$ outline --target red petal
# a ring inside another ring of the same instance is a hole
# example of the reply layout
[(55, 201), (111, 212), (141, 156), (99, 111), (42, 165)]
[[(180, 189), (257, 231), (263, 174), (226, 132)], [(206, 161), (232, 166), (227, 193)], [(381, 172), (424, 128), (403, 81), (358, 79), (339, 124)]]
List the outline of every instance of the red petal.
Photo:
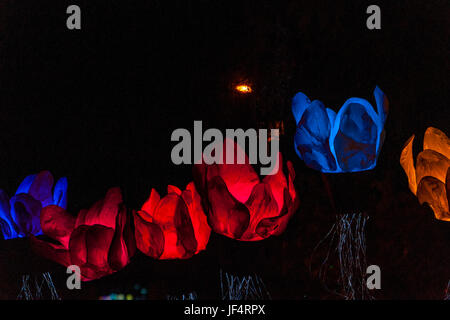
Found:
[(162, 231), (159, 226), (153, 223), (149, 222), (141, 217), (140, 212), (134, 212), (135, 233), (136, 245), (139, 250), (145, 254), (154, 258), (158, 259), (162, 255), (164, 248), (164, 236)]
[(208, 222), (212, 229), (216, 232), (235, 239), (239, 239), (248, 227), (250, 222), (250, 213), (246, 206), (234, 198), (232, 194), (228, 191), (227, 187), (221, 177), (214, 177), (208, 184), (208, 197), (209, 203)]
[(87, 226), (98, 225), (102, 225), (114, 229), (116, 224), (116, 218), (119, 210), (119, 206), (122, 202), (122, 196), (120, 188), (112, 188), (108, 190), (108, 191), (104, 199), (100, 200), (93, 205), (89, 210), (82, 210), (77, 217), (76, 223), (76, 227), (83, 225), (89, 225)]
[(68, 213), (62, 208), (53, 204), (42, 209), (40, 217), (41, 225), (43, 232), (48, 236), (58, 241), (62, 244), (65, 249), (69, 249), (69, 242), (71, 234), (74, 228), (76, 219)]
[(157, 206), (160, 201), (160, 196), (156, 190), (152, 188), (150, 196), (146, 202), (144, 204), (141, 209), (143, 212), (141, 217), (149, 222), (152, 222), (152, 217)]
[(67, 266), (71, 265), (70, 261), (70, 257), (69, 253), (63, 246), (50, 243), (39, 239), (32, 235), (30, 235), (31, 243), (31, 247), (34, 252), (39, 255), (45, 258), (53, 261), (67, 267)]

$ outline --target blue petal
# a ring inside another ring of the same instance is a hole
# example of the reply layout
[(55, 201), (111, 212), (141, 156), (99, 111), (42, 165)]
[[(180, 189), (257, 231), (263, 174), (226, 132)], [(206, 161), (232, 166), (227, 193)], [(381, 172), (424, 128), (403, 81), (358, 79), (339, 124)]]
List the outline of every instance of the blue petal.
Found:
[(323, 105), (320, 101), (315, 100), (311, 104), (303, 113), (303, 115), (297, 126), (295, 138), (295, 144), (297, 151), (308, 167), (326, 172), (337, 170), (336, 169), (336, 161), (329, 148), (329, 139), (331, 128), (328, 113)]
[(55, 186), (53, 194), (53, 202), (52, 204), (59, 206), (65, 209), (67, 208), (67, 194), (68, 182), (66, 177), (63, 177), (58, 180)]
[(377, 107), (377, 111), (380, 121), (379, 125), (383, 126), (387, 117), (389, 109), (389, 102), (386, 96), (378, 86), (377, 85), (373, 92), (376, 101)]
[(2, 232), (4, 239), (9, 239), (17, 237), (17, 233), (15, 229), (15, 225), (12, 219), (10, 214), (10, 210), (9, 199), (6, 193), (2, 190), (0, 190), (0, 228)]
[(292, 101), (292, 111), (297, 124), (298, 124), (304, 112), (308, 107), (311, 103), (310, 99), (304, 94), (302, 92), (298, 92), (294, 97)]
[(24, 193), (28, 193), (30, 187), (35, 179), (37, 175), (35, 174), (34, 174), (26, 177), (19, 186), (15, 194)]
[(376, 148), (379, 138), (379, 134), (378, 125), (379, 119), (372, 107), (366, 100), (358, 98), (352, 98), (347, 100), (339, 112), (332, 130), (330, 138), (330, 147), (336, 156), (339, 167), (345, 172), (361, 171), (373, 168), (375, 166), (377, 153)]
[(21, 193), (11, 198), (10, 202), (11, 210), (10, 210), (12, 219), (17, 227), (19, 236), (27, 236), (31, 234), (35, 235), (39, 235), (42, 231), (40, 223), (40, 214), (42, 206), (40, 201), (36, 200), (30, 195)]

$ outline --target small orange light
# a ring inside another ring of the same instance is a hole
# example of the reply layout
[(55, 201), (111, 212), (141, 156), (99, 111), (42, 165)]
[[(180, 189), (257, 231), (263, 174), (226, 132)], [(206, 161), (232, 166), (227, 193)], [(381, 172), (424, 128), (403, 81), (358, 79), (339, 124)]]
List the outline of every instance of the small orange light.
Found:
[(234, 88), (238, 91), (242, 93), (251, 93), (252, 91), (251, 87), (249, 85), (241, 84), (242, 85), (238, 85)]

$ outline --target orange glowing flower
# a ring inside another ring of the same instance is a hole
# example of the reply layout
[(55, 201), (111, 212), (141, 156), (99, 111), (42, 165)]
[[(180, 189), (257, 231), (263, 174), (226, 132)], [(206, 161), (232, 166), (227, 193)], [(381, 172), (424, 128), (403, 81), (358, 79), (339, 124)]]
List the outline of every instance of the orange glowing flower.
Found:
[(414, 135), (410, 137), (402, 151), (400, 159), (400, 163), (408, 177), (409, 187), (412, 192), (417, 196), (420, 203), (422, 204), (426, 202), (432, 209), (437, 220), (450, 221), (450, 214), (449, 210), (450, 202), (450, 139), (441, 131), (430, 126), (425, 133), (423, 145), (423, 151), (418, 154), (415, 168), (413, 157), (413, 147)]

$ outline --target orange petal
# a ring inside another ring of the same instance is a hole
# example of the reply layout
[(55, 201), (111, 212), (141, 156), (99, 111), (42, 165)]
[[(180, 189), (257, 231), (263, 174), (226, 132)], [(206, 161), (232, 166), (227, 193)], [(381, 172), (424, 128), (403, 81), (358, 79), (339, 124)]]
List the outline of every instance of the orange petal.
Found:
[(433, 177), (427, 176), (422, 179), (419, 184), (417, 191), (417, 196), (420, 203), (422, 204), (426, 202), (432, 209), (435, 215), (436, 219), (446, 221), (450, 221), (449, 206), (446, 191), (446, 187), (443, 182)]
[(448, 169), (450, 165), (450, 160), (440, 153), (429, 149), (423, 151), (418, 155), (416, 165), (416, 178), (419, 183), (422, 178), (428, 176), (434, 177), (438, 179), (443, 183), (445, 183), (446, 174)]
[(450, 160), (450, 140), (443, 132), (438, 129), (432, 127), (428, 127), (426, 131), (424, 136), (423, 149), (425, 150), (430, 149), (442, 154)]
[(413, 156), (413, 142), (415, 137), (413, 134), (407, 141), (401, 153), (400, 159), (400, 163), (406, 174), (408, 178), (409, 187), (412, 192), (416, 195), (417, 190), (416, 169), (415, 171)]

